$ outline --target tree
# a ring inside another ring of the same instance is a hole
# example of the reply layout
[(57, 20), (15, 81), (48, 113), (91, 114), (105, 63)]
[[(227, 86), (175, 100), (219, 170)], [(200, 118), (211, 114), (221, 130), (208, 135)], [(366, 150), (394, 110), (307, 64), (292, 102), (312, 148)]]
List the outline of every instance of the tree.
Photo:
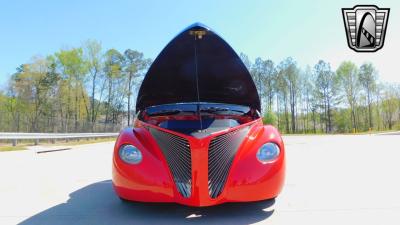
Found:
[(297, 97), (299, 85), (299, 69), (298, 69), (295, 61), (290, 57), (280, 63), (279, 68), (280, 72), (281, 86), (282, 88), (282, 85), (286, 85), (289, 96), (289, 100), (291, 116), (291, 130), (293, 133), (296, 132), (296, 113)]
[(385, 87), (383, 94), (382, 109), (384, 122), (384, 126), (390, 130), (393, 128), (394, 123), (394, 119), (397, 106), (396, 93), (395, 86), (393, 85), (386, 84)]
[(251, 72), (250, 72), (252, 76), (254, 81), (259, 95), (261, 99), (264, 97), (264, 90), (263, 81), (265, 80), (264, 65), (263, 66), (264, 62), (262, 59), (263, 58), (258, 57), (257, 59), (256, 57), (255, 63), (252, 65)]
[(88, 64), (85, 60), (83, 56), (83, 48), (73, 48), (69, 50), (61, 50), (55, 54), (64, 77), (67, 81), (68, 89), (68, 105), (67, 116), (69, 113), (71, 102), (71, 97), (74, 98), (74, 122), (75, 120), (74, 127), (76, 131), (78, 128), (78, 121), (81, 115), (80, 110), (81, 104), (80, 100), (83, 100), (87, 110), (87, 102), (85, 97), (85, 91), (83, 86), (83, 82), (88, 71)]
[(372, 113), (372, 108), (371, 110), (372, 104), (372, 94), (376, 87), (376, 83), (377, 77), (375, 69), (371, 63), (367, 63), (369, 64), (365, 64), (361, 65), (359, 72), (359, 81), (365, 92), (367, 96), (368, 112), (369, 128), (373, 128)]
[(263, 62), (263, 67), (264, 73), (265, 73), (263, 82), (265, 90), (265, 96), (267, 104), (267, 111), (272, 111), (273, 100), (275, 93), (275, 86), (274, 88), (276, 81), (277, 71), (272, 60), (267, 60)]
[(296, 63), (292, 58), (288, 58), (287, 60), (286, 58), (287, 67), (286, 76), (287, 76), (289, 92), (290, 103), (291, 117), (291, 124), (292, 132), (295, 133), (296, 131), (296, 112), (297, 98), (299, 77), (299, 71), (297, 67)]
[(132, 88), (134, 84), (134, 78), (135, 78), (141, 75), (144, 70), (147, 69), (151, 62), (151, 60), (149, 59), (145, 59), (142, 53), (134, 50), (128, 49), (124, 52), (124, 72), (126, 73), (127, 79), (127, 105), (128, 113), (127, 111), (128, 119), (127, 117), (128, 127), (130, 124), (131, 108), (131, 104)]
[(316, 86), (315, 92), (317, 99), (321, 102), (320, 106), (322, 106), (323, 110), (323, 117), (325, 121), (325, 133), (332, 132), (332, 109), (335, 104), (336, 106), (337, 82), (335, 78), (335, 74), (331, 70), (330, 65), (322, 60), (321, 60), (314, 66), (315, 80), (315, 88)]
[(275, 126), (276, 126), (277, 118), (275, 114), (271, 111), (268, 111), (264, 114), (263, 119), (263, 123), (265, 124), (269, 124)]
[[(122, 74), (122, 68), (124, 60), (124, 58), (122, 54), (116, 50), (114, 49), (109, 49), (105, 54), (105, 62), (104, 71), (106, 75), (108, 82), (108, 98), (106, 112), (106, 123), (110, 121), (110, 114), (112, 114), (116, 113), (112, 110), (115, 97), (116, 98), (116, 94), (114, 91), (114, 85), (115, 81), (121, 78)], [(112, 122), (114, 123), (116, 118), (114, 114), (112, 117)]]
[(382, 107), (383, 97), (383, 93), (386, 87), (381, 83), (377, 83), (376, 87), (373, 93), (375, 98), (376, 103), (375, 112), (375, 121), (377, 125), (377, 130), (381, 130), (381, 124), (383, 127), (383, 115), (382, 117), (383, 112)]
[[(8, 132), (94, 132), (105, 131), (116, 132), (126, 125), (131, 125), (133, 98), (136, 94), (142, 78), (150, 64), (150, 60), (145, 58), (142, 53), (129, 49), (121, 53), (114, 49), (109, 49), (103, 53), (100, 42), (93, 40), (88, 40), (79, 48), (64, 49), (45, 57), (35, 57), (18, 67), (9, 80), (6, 90), (0, 90), (0, 130)], [(264, 60), (258, 57), (253, 64), (246, 55), (241, 52), (240, 56), (253, 78), (263, 104), (262, 113), (264, 122), (277, 125), (279, 129), (286, 133), (315, 132), (349, 132), (354, 128), (366, 130), (372, 128), (379, 130), (396, 129), (400, 128), (400, 85), (392, 84), (382, 84), (377, 77), (377, 71), (371, 63), (364, 63), (359, 67), (348, 61), (342, 63), (334, 73), (329, 64), (321, 60), (313, 67), (300, 68), (294, 59), (288, 57), (277, 65), (271, 60)]]
[(272, 111), (273, 100), (275, 93), (275, 84), (277, 76), (277, 71), (272, 60), (263, 60), (262, 58), (258, 57), (252, 66), (247, 56), (241, 53), (241, 57), (247, 67), (250, 67), (250, 72), (254, 81), (260, 97), (261, 101), (265, 100), (265, 111)]
[[(97, 41), (93, 40), (89, 40), (84, 43), (85, 55), (85, 60), (88, 65), (89, 76), (91, 87), (91, 93), (90, 114), (87, 115), (90, 116), (90, 120), (92, 129), (93, 132), (94, 127), (93, 127), (96, 121), (99, 108), (96, 104), (95, 98), (100, 76), (103, 68), (103, 60), (101, 43)], [(100, 89), (100, 94), (98, 97), (98, 102), (102, 101), (102, 97), (104, 86), (104, 82)]]
[(241, 59), (241, 60), (244, 64), (248, 70), (249, 71), (251, 71), (252, 65), (252, 64), (248, 56), (245, 54), (241, 52), (239, 56)]
[[(45, 121), (39, 121), (42, 115), (47, 116), (52, 115), (53, 111), (51, 109), (51, 101), (52, 91), (57, 84), (58, 76), (52, 73), (53, 68), (51, 62), (47, 58), (39, 57), (33, 57), (30, 62), (22, 65), (12, 77), (9, 88), (9, 95), (13, 97), (6, 103), (11, 111), (16, 114), (17, 131), (18, 129), (19, 131), (20, 125), (24, 125), (27, 131), (39, 132), (42, 125), (44, 125)], [(50, 127), (51, 124), (46, 124)], [(21, 119), (23, 120), (21, 124)]]
[(280, 118), (279, 116), (280, 112), (280, 108), (283, 104), (284, 110), (284, 126), (287, 134), (288, 133), (290, 132), (289, 122), (288, 107), (288, 86), (287, 81), (285, 77), (285, 71), (283, 62), (281, 62), (278, 67), (278, 70), (276, 82), (277, 107), (278, 115), (278, 127), (280, 127)]
[(400, 122), (400, 84), (396, 84), (394, 85), (393, 86), (394, 90), (396, 98), (397, 98), (398, 112), (398, 119)]
[[(309, 130), (308, 125), (309, 121), (309, 117), (310, 111), (315, 112), (312, 110), (314, 105), (317, 106), (317, 104), (313, 104), (311, 103), (315, 102), (313, 98), (314, 91), (313, 76), (311, 69), (308, 65), (304, 72), (300, 74), (300, 89), (299, 87), (301, 101), (303, 104), (303, 128), (304, 132), (306, 132)], [(313, 129), (315, 133), (316, 131), (316, 127), (315, 114), (312, 114), (313, 125)]]
[(359, 83), (357, 66), (353, 63), (349, 61), (346, 61), (341, 64), (337, 70), (337, 74), (340, 84), (342, 90), (347, 100), (347, 103), (350, 107), (351, 115), (351, 119), (353, 130), (353, 131), (357, 130), (356, 115), (356, 109), (357, 99), (359, 92), (359, 87), (360, 83)]

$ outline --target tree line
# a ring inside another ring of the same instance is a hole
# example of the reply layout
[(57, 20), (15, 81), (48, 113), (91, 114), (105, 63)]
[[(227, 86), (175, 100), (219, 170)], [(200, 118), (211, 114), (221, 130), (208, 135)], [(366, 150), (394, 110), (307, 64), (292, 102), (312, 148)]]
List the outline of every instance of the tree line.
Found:
[[(88, 40), (79, 47), (63, 49), (45, 57), (35, 56), (27, 63), (19, 66), (9, 80), (6, 88), (0, 92), (0, 132), (92, 132), (117, 131), (123, 127), (131, 125), (134, 113), (132, 101), (136, 95), (142, 79), (149, 67), (152, 60), (144, 57), (143, 53), (130, 49), (120, 52), (115, 49), (104, 50), (100, 42), (93, 40)], [(262, 101), (262, 111), (264, 122), (275, 125), (282, 133), (345, 133), (384, 130), (400, 129), (400, 85), (380, 82), (378, 72), (372, 63), (364, 63), (359, 67), (350, 61), (344, 61), (336, 70), (332, 69), (329, 63), (321, 60), (314, 65), (301, 68), (293, 58), (289, 57), (278, 63), (257, 57), (253, 63), (246, 54), (241, 53), (240, 57), (251, 73)]]
[(19, 66), (9, 80), (7, 88), (0, 92), (0, 131), (23, 132), (89, 132), (118, 131), (123, 125), (130, 126), (132, 107), (132, 98), (136, 86), (151, 63), (151, 60), (144, 57), (143, 53), (135, 50), (128, 49), (122, 52), (112, 48), (104, 51), (100, 42), (93, 40), (89, 40), (77, 48), (63, 49), (45, 57), (34, 56), (31, 61)]
[(378, 72), (372, 63), (365, 63), (359, 66), (350, 61), (343, 61), (337, 69), (333, 70), (328, 62), (320, 60), (313, 66), (308, 66), (304, 69), (300, 68), (291, 56), (276, 64), (268, 59), (256, 58), (254, 62), (250, 61), (247, 55), (241, 53), (240, 57), (251, 73), (262, 101), (264, 122), (274, 124), (284, 133), (347, 133), (400, 129), (400, 84), (393, 84), (381, 82), (378, 77)]

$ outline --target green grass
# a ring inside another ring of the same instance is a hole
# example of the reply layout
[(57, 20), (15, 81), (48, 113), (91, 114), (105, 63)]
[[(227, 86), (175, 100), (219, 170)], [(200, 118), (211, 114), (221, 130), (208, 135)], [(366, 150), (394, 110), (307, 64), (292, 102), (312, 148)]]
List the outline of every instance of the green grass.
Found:
[(0, 152), (13, 151), (23, 150), (27, 150), (26, 146), (0, 146)]
[(97, 143), (106, 142), (115, 141), (116, 139), (116, 137), (112, 137), (108, 138), (98, 138), (97, 140), (93, 139), (87, 140), (83, 140), (83, 139), (79, 141), (73, 140), (75, 141), (69, 141), (68, 143), (64, 141), (62, 142), (57, 142), (54, 144), (50, 144), (53, 145), (62, 145), (71, 146), (87, 144)]
[[(67, 146), (73, 146), (80, 145), (97, 143), (115, 141), (116, 137), (105, 138), (91, 139), (88, 140), (84, 139), (78, 140), (80, 141), (74, 140), (69, 140), (69, 142), (64, 141), (66, 140), (61, 141), (57, 141), (53, 144), (50, 142), (46, 140), (41, 141), (38, 145), (45, 146), (60, 146), (58, 145)], [(0, 152), (11, 151), (25, 150), (29, 149), (26, 147), (30, 146), (34, 146), (33, 141), (27, 141), (25, 140), (18, 143), (17, 146), (11, 146), (11, 143), (1, 143), (0, 148)]]

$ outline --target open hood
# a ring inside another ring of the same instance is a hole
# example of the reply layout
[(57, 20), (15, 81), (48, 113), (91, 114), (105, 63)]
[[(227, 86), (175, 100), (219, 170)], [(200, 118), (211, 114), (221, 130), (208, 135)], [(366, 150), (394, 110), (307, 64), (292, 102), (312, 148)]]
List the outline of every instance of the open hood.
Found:
[(149, 69), (143, 81), (139, 91), (135, 110), (139, 111), (151, 106), (173, 103), (196, 102), (208, 102), (233, 104), (249, 106), (260, 111), (260, 100), (254, 83), (249, 72), (239, 57), (229, 45), (219, 36), (207, 27), (199, 23), (195, 23), (187, 28), (175, 37), (162, 51), (155, 60)]

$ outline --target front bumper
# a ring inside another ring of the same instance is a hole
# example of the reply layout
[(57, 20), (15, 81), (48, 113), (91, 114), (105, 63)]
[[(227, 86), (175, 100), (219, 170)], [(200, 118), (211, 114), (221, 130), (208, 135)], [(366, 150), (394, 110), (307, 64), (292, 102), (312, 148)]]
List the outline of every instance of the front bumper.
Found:
[[(209, 146), (213, 136), (200, 139), (185, 137), (189, 140), (191, 155), (191, 193), (189, 197), (184, 197), (179, 191), (175, 183), (167, 161), (164, 155), (147, 130), (143, 128), (122, 132), (116, 143), (113, 162), (113, 186), (118, 196), (128, 200), (146, 202), (172, 202), (192, 206), (207, 206), (219, 204), (226, 202), (240, 202), (255, 201), (273, 198), (279, 194), (283, 185), (285, 173), (285, 152), (281, 138), (274, 128), (257, 123), (252, 126), (245, 139), (236, 153), (229, 169), (225, 183), (221, 192), (218, 196), (212, 199), (209, 189), (209, 176), (208, 172)], [(130, 143), (142, 150), (143, 160), (139, 165), (130, 165), (121, 161), (118, 156), (118, 150), (119, 146)], [(281, 153), (275, 161), (265, 164), (260, 163), (256, 158), (256, 152), (260, 146), (269, 141), (273, 141), (281, 147)]]

